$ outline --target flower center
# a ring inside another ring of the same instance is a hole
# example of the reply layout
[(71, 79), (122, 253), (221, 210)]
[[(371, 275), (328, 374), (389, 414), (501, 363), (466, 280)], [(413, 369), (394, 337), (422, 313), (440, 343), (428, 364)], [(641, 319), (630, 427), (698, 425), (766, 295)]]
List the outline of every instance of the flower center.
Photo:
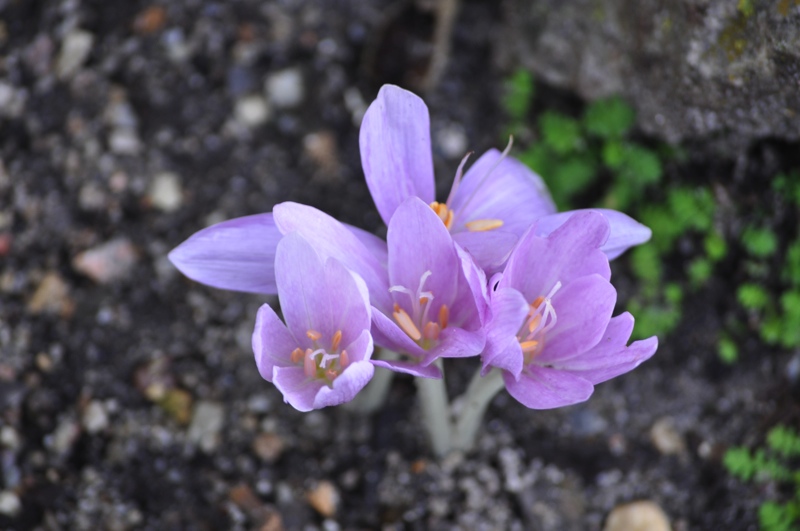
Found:
[(430, 315), (433, 305), (434, 296), (432, 292), (424, 290), (424, 285), (433, 272), (427, 270), (421, 277), (416, 292), (402, 286), (391, 286), (388, 291), (404, 293), (409, 296), (411, 303), (411, 315), (396, 303), (394, 305), (393, 317), (398, 326), (413, 340), (424, 349), (428, 349), (435, 345), (442, 330), (447, 327), (449, 319), (449, 307), (445, 304), (440, 305), (436, 317), (436, 321), (431, 320)]
[(561, 288), (562, 284), (559, 280), (546, 296), (539, 296), (531, 303), (528, 315), (517, 335), (524, 357), (524, 365), (530, 364), (543, 348), (546, 334), (557, 324), (557, 316), (551, 300), (557, 291)]
[(332, 336), (329, 349), (321, 344), (322, 334), (310, 328), (306, 333), (307, 337), (313, 342), (313, 348), (296, 348), (291, 354), (291, 361), (296, 364), (302, 365), (306, 376), (310, 378), (324, 380), (329, 386), (349, 364), (349, 358), (346, 350), (339, 350), (342, 338), (342, 330), (337, 330)]

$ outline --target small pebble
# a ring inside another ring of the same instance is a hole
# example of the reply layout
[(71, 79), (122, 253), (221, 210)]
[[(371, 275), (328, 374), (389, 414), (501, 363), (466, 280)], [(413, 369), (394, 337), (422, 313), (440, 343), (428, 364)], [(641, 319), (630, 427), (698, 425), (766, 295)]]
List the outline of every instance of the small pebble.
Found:
[(337, 174), (339, 166), (339, 161), (337, 144), (335, 134), (331, 131), (319, 131), (305, 136), (303, 140), (303, 145), (305, 153), (316, 165), (319, 169), (321, 175), (327, 179), (333, 177)]
[(56, 64), (56, 71), (58, 76), (63, 79), (71, 77), (84, 63), (88, 57), (92, 49), (94, 42), (94, 35), (84, 30), (75, 29), (66, 35), (62, 44)]
[(292, 108), (298, 106), (304, 100), (304, 88), (302, 75), (299, 69), (293, 68), (289, 68), (272, 74), (267, 77), (265, 84), (265, 89), (268, 100), (277, 108)]
[(253, 441), (253, 450), (256, 455), (265, 462), (272, 463), (276, 461), (282, 454), (285, 447), (285, 442), (280, 436), (270, 433), (262, 433), (255, 437)]
[(65, 455), (71, 450), (73, 445), (77, 440), (80, 434), (80, 425), (71, 418), (64, 418), (59, 424), (48, 440), (48, 444), (55, 454), (60, 455)]
[(463, 158), (466, 153), (468, 144), (468, 138), (463, 128), (459, 125), (453, 124), (440, 129), (436, 134), (436, 142), (444, 155), (449, 159)]
[(145, 9), (136, 16), (133, 26), (136, 32), (143, 35), (149, 35), (160, 31), (165, 25), (167, 18), (167, 13), (164, 7), (156, 5), (152, 5)]
[(180, 208), (183, 203), (183, 193), (179, 176), (171, 172), (163, 172), (156, 175), (153, 180), (149, 189), (148, 196), (151, 205), (160, 210), (166, 212), (172, 212)]
[[(164, 390), (163, 395), (158, 401), (158, 403), (164, 411), (170, 415), (177, 422), (182, 425), (188, 424), (191, 418), (192, 410), (191, 408), (193, 399), (190, 393), (182, 389), (172, 388), (173, 389)], [(151, 395), (158, 392), (154, 390), (151, 390)]]
[(672, 455), (684, 452), (686, 448), (685, 443), (682, 436), (675, 426), (672, 418), (668, 417), (664, 417), (657, 420), (650, 429), (650, 440), (662, 455)]
[(20, 436), (14, 428), (10, 426), (3, 426), (0, 430), (0, 446), (7, 448), (13, 451), (18, 450), (21, 444)]
[(188, 431), (187, 438), (190, 443), (198, 444), (203, 451), (210, 453), (218, 446), (220, 434), (224, 421), (224, 409), (221, 403), (206, 401), (201, 401), (196, 405)]
[(306, 497), (311, 507), (324, 517), (329, 518), (335, 514), (339, 503), (339, 493), (335, 486), (330, 481), (322, 480), (314, 488), (307, 492)]
[(655, 503), (651, 501), (638, 501), (618, 506), (612, 510), (607, 519), (604, 529), (604, 531), (670, 531), (670, 524), (666, 515), (660, 507)]
[(74, 258), (72, 264), (75, 270), (84, 274), (99, 284), (106, 284), (126, 278), (138, 260), (138, 253), (130, 241), (125, 238), (117, 238), (81, 253)]
[(0, 494), (0, 514), (2, 514), (13, 518), (18, 515), (22, 508), (21, 502), (18, 496), (12, 491), (2, 491)]
[(45, 275), (31, 298), (29, 299), (27, 307), (28, 312), (35, 315), (44, 313), (49, 314), (58, 314), (65, 318), (71, 315), (74, 308), (74, 303), (69, 296), (69, 288), (65, 282), (57, 272), (50, 272)]
[(91, 434), (95, 434), (104, 430), (108, 427), (109, 423), (108, 415), (103, 404), (99, 400), (91, 400), (83, 412), (82, 422), (84, 429)]
[(112, 152), (121, 155), (135, 155), (139, 153), (142, 147), (141, 143), (135, 131), (128, 128), (114, 128), (109, 137), (109, 146)]
[(265, 99), (258, 95), (250, 95), (241, 98), (236, 101), (234, 112), (235, 117), (237, 121), (250, 128), (254, 128), (264, 124), (271, 118), (271, 113), (268, 105)]

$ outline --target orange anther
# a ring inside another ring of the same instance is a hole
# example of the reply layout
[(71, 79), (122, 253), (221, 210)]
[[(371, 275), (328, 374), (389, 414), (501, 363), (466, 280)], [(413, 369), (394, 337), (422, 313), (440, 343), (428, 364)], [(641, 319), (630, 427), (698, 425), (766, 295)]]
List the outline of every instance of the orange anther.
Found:
[(420, 305), (424, 305), (429, 301), (428, 297), (424, 296), (422, 297), (420, 297), (419, 300)]
[(349, 359), (349, 355), (347, 354), (346, 350), (342, 350), (342, 351), (339, 356), (339, 364), (341, 369), (342, 369), (346, 368), (349, 364), (350, 363)]
[(331, 350), (333, 351), (337, 351), (341, 341), (342, 337), (342, 332), (341, 330), (337, 330), (333, 336), (331, 344)]
[(306, 333), (307, 337), (313, 341), (316, 341), (320, 339), (322, 335), (318, 332), (312, 329), (309, 329)]
[(332, 381), (338, 376), (338, 372), (333, 369), (326, 369), (325, 374), (326, 378), (330, 381)]
[(316, 373), (317, 366), (315, 360), (310, 356), (308, 350), (304, 359), (304, 374), (308, 377), (315, 377)]
[(395, 304), (395, 310), (393, 313), (393, 317), (402, 330), (415, 341), (420, 340), (422, 336), (419, 330), (410, 317), (407, 312)]
[(542, 318), (541, 315), (535, 315), (530, 321), (528, 327), (529, 332), (532, 333), (538, 327), (540, 323)]
[(524, 354), (535, 352), (539, 344), (539, 341), (533, 340), (526, 341), (520, 342), (520, 346)]
[(488, 231), (499, 228), (503, 226), (503, 221), (499, 219), (477, 219), (479, 220), (470, 221), (465, 224), (468, 230), (472, 232), (479, 232)]
[(531, 307), (532, 311), (539, 307), (545, 300), (545, 297), (541, 296), (539, 296), (531, 303)]
[(299, 348), (297, 348), (292, 351), (291, 356), (291, 360), (293, 363), (297, 363), (301, 361), (302, 360), (304, 355), (304, 351)]
[(438, 339), (440, 332), (440, 326), (436, 323), (429, 321), (423, 328), (423, 334), (422, 334), (424, 338), (430, 340), (434, 340)]
[(448, 326), (449, 322), (449, 309), (447, 305), (442, 305), (439, 310), (438, 318), (438, 322), (440, 329), (444, 329)]

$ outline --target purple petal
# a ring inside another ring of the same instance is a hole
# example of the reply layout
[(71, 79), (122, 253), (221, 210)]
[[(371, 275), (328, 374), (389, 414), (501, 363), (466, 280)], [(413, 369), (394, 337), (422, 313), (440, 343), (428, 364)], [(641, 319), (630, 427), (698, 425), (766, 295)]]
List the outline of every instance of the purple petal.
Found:
[(589, 381), (570, 373), (549, 368), (535, 366), (531, 366), (521, 374), (517, 382), (509, 372), (503, 372), (504, 381), (509, 394), (525, 406), (534, 409), (549, 409), (566, 406), (582, 402), (588, 399), (593, 391), (593, 385)]
[(282, 235), (276, 227), (271, 213), (267, 213), (228, 220), (199, 231), (169, 253), (168, 258), (182, 273), (193, 280), (216, 288), (266, 294), (273, 294), (277, 293), (274, 271), (275, 248)]
[(439, 343), (428, 351), (423, 361), (423, 365), (429, 365), (439, 358), (460, 358), (480, 355), (483, 350), (485, 345), (485, 334), (483, 330), (470, 331), (459, 328), (446, 328), (440, 332)]
[(468, 252), (456, 245), (457, 254), (460, 261), (463, 277), (469, 289), (462, 287), (459, 280), (458, 297), (454, 302), (451, 315), (454, 322), (465, 322), (469, 327), (470, 314), (474, 311), (471, 304), (464, 298), (469, 297), (474, 304), (478, 319), (481, 325), (488, 321), (491, 314), (489, 304), (488, 285), (485, 272), (477, 265)]
[[(651, 230), (644, 225), (634, 220), (625, 214), (614, 210), (606, 209), (590, 209), (590, 211), (598, 212), (606, 218), (610, 225), (610, 234), (606, 242), (602, 245), (601, 249), (607, 256), (609, 260), (616, 258), (629, 248), (647, 242), (652, 234)], [(574, 210), (547, 216), (538, 220), (535, 231), (538, 236), (546, 236), (562, 225), (574, 215), (587, 210)]]
[(307, 412), (315, 409), (315, 401), (317, 393), (325, 385), (322, 381), (311, 379), (306, 376), (302, 367), (295, 366), (289, 367), (279, 367), (275, 366), (273, 370), (273, 383), (283, 395), (284, 401), (296, 409), (302, 412)]
[(353, 341), (350, 343), (345, 345), (343, 350), (346, 350), (351, 363), (353, 362), (368, 361), (372, 357), (374, 346), (372, 337), (368, 329), (366, 329)]
[(421, 359), (425, 356), (425, 351), (415, 342), (390, 318), (375, 308), (373, 306), (372, 317), (372, 335), (375, 342), (378, 346), (391, 350), (398, 353), (405, 353)]
[(422, 366), (414, 362), (408, 362), (397, 360), (386, 360), (374, 359), (370, 361), (374, 366), (385, 368), (394, 371), (418, 377), (433, 379), (442, 379), (442, 373), (436, 365)]
[(388, 263), (388, 249), (385, 241), (371, 233), (359, 228), (343, 223), (343, 224), (372, 254), (385, 269)]
[(501, 230), (493, 230), (482, 232), (459, 232), (452, 235), (453, 239), (470, 254), (478, 265), (485, 270), (488, 276), (501, 270), (519, 239), (515, 234)]
[[(422, 277), (427, 271), (431, 273), (424, 286), (424, 290), (433, 292), (434, 304), (437, 308), (442, 304), (452, 305), (457, 290), (460, 268), (460, 263), (453, 240), (442, 222), (432, 209), (417, 197), (407, 199), (398, 209), (389, 224), (387, 236), (389, 252), (389, 278), (392, 286), (402, 286), (416, 293)], [(394, 300), (405, 310), (411, 314), (410, 298), (404, 293), (394, 293)]]
[(545, 334), (543, 351), (535, 358), (534, 363), (543, 364), (553, 364), (582, 354), (599, 343), (609, 323), (616, 301), (616, 291), (610, 283), (598, 275), (592, 275), (577, 279), (561, 288), (552, 299), (552, 305), (557, 315), (557, 322), (553, 329)]
[(503, 287), (508, 286), (517, 289), (531, 302), (538, 296), (546, 296), (556, 283), (560, 282), (565, 285), (577, 278), (592, 274), (598, 274), (606, 279), (610, 279), (610, 268), (607, 257), (598, 249), (608, 236), (608, 223), (602, 215), (594, 212), (582, 212), (576, 214), (546, 238), (537, 236), (534, 229), (527, 232), (522, 238), (509, 259), (503, 278), (499, 285)]
[(288, 366), (292, 365), (290, 360), (291, 352), (298, 347), (298, 343), (269, 305), (263, 304), (257, 313), (255, 327), (252, 337), (252, 346), (260, 375), (267, 381), (272, 381), (273, 367), (278, 366)]
[(324, 385), (320, 388), (315, 397), (313, 404), (313, 409), (318, 409), (329, 406), (333, 406), (348, 402), (352, 400), (358, 392), (362, 390), (372, 378), (374, 373), (374, 366), (368, 361), (359, 361), (351, 364), (334, 380), (332, 388)]
[(632, 316), (626, 312), (612, 319), (600, 343), (586, 353), (564, 362), (560, 368), (571, 372), (590, 381), (595, 385), (632, 370), (651, 357), (656, 351), (658, 344), (658, 340), (655, 336), (644, 340), (638, 341), (626, 346), (628, 340), (633, 329), (634, 320)]
[(358, 274), (367, 284), (373, 304), (382, 309), (387, 310), (392, 308), (392, 300), (388, 291), (388, 277), (385, 266), (361, 240), (348, 227), (326, 214), (312, 207), (291, 202), (287, 202), (274, 206), (275, 223), (284, 234), (298, 231), (322, 258), (336, 258), (342, 265)]
[(465, 223), (481, 219), (499, 219), (503, 221), (502, 229), (519, 237), (539, 218), (556, 212), (556, 208), (541, 178), (518, 160), (508, 157), (501, 159), (501, 153), (495, 148), (484, 154), (469, 168), (457, 190), (450, 207), (457, 213), (452, 230), (454, 233), (468, 230)]
[(486, 346), (482, 355), (483, 369), (486, 372), (491, 365), (505, 370), (518, 379), (523, 366), (523, 354), (516, 336), (521, 327), (524, 323), (530, 308), (528, 303), (519, 291), (509, 288), (501, 288), (492, 293), (491, 303), (492, 313), (492, 320), (487, 326), (487, 333)]
[(369, 107), (362, 121), (359, 141), (362, 165), (367, 183), (377, 208), (384, 222), (388, 225), (396, 209), (408, 197), (419, 197), (426, 203), (433, 202), (435, 193), (428, 110), (424, 102), (413, 93), (392, 85), (383, 85), (376, 100)]

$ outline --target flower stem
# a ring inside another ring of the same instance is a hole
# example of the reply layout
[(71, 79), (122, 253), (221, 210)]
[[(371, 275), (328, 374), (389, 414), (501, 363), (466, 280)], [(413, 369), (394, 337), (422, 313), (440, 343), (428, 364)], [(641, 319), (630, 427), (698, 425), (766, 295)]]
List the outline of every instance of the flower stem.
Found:
[(486, 410), (494, 397), (504, 386), (502, 371), (494, 369), (484, 377), (480, 376), (480, 368), (475, 374), (468, 388), (462, 397), (466, 401), (455, 422), (455, 431), (451, 447), (456, 450), (469, 451), (473, 449), (476, 441), (478, 430), (481, 425)]
[[(443, 376), (441, 379), (415, 378), (423, 421), (427, 428), (434, 453), (441, 458), (451, 450), (452, 423), (450, 417), (450, 410)], [(437, 359), (436, 364), (443, 373), (443, 363)]]
[[(393, 371), (378, 367), (375, 372), (371, 381), (357, 394), (353, 400), (345, 404), (344, 407), (351, 411), (365, 415), (371, 414), (378, 410), (385, 404), (395, 372)], [(387, 349), (380, 349), (375, 355), (383, 360), (395, 360), (399, 358), (399, 354)]]

